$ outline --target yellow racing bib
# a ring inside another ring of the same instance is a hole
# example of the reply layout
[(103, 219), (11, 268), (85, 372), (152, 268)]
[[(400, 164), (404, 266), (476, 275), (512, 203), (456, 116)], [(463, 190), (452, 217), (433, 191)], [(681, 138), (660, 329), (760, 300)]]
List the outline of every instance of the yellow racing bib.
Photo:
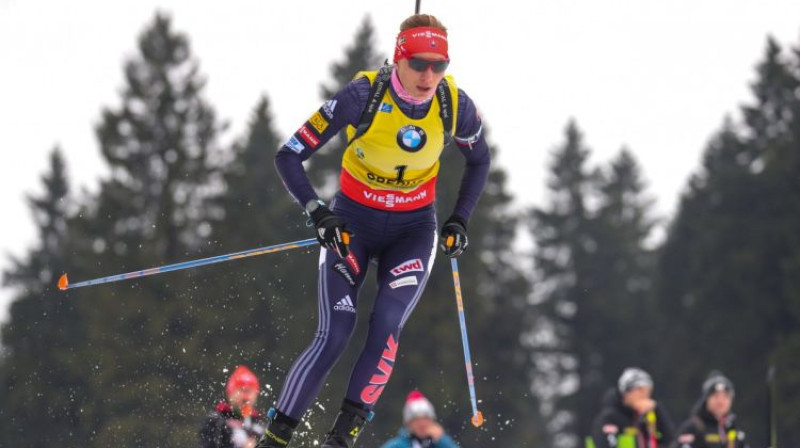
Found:
[[(439, 168), (439, 158), (445, 144), (445, 130), (440, 114), (440, 105), (438, 99), (433, 99), (427, 115), (420, 119), (412, 119), (404, 114), (387, 89), (382, 99), (371, 125), (367, 131), (348, 145), (343, 156), (341, 182), (342, 192), (355, 201), (374, 208), (400, 210), (412, 210), (432, 203), (435, 197), (435, 183)], [(457, 122), (458, 91), (454, 80), (449, 74), (446, 78), (453, 103), (453, 128)], [(358, 76), (366, 76), (372, 84), (378, 72), (361, 72)], [(357, 130), (354, 126), (347, 126), (348, 139), (352, 140)], [(449, 129), (449, 133), (454, 135), (455, 129)]]

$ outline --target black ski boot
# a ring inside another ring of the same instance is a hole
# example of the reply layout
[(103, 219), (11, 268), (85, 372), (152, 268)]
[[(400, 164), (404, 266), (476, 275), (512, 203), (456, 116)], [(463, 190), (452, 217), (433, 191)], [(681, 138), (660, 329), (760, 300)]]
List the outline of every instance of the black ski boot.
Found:
[(346, 399), (331, 429), (322, 443), (321, 448), (353, 448), (357, 438), (367, 422), (371, 420), (374, 414), (347, 400)]
[(294, 430), (297, 426), (299, 422), (295, 421), (289, 417), (282, 414), (271, 408), (268, 412), (269, 423), (266, 428), (264, 434), (256, 446), (256, 448), (283, 448), (287, 447), (292, 436)]

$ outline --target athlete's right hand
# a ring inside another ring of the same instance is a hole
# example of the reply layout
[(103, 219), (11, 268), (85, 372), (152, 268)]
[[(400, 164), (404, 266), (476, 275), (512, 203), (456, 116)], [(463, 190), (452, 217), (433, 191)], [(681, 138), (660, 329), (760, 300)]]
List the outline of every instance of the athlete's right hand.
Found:
[(343, 258), (348, 256), (349, 252), (349, 242), (350, 234), (346, 228), (346, 224), (344, 220), (333, 212), (327, 206), (321, 205), (311, 212), (310, 216), (316, 228), (317, 238), (320, 244), (327, 249), (336, 250), (339, 256)]

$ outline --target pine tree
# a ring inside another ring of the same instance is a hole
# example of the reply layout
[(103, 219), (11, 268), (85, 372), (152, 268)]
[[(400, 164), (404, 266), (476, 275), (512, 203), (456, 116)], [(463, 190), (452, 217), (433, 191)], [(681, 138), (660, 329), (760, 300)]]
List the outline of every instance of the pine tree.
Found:
[(283, 186), (274, 168), (274, 156), (282, 142), (275, 132), (267, 98), (263, 97), (257, 104), (244, 142), (233, 145), (233, 159), (223, 168), (223, 173), (226, 189), (217, 199), (224, 212), (225, 221), (237, 230), (215, 232), (216, 238), (224, 238), (227, 247), (247, 248), (257, 244), (268, 244), (283, 241), (287, 238), (304, 234), (299, 224), (302, 219), (302, 210), (293, 202)]
[(605, 391), (614, 385), (621, 370), (632, 364), (647, 367), (650, 348), (647, 344), (652, 306), (651, 299), (652, 256), (645, 243), (653, 224), (648, 211), (650, 202), (644, 195), (644, 185), (637, 162), (629, 151), (623, 150), (605, 169), (593, 170), (587, 166), (589, 152), (574, 121), (567, 126), (565, 144), (554, 153), (549, 184), (551, 202), (547, 207), (533, 209), (532, 230), (537, 245), (535, 260), (537, 270), (533, 330), (530, 336), (536, 364), (534, 386), (544, 401), (543, 413), (550, 419), (554, 446), (576, 446), (589, 432)]
[[(681, 359), (681, 369), (670, 378), (671, 389), (687, 392), (686, 397), (693, 397), (708, 370), (715, 368), (728, 372), (737, 385), (735, 409), (742, 425), (756, 441), (764, 440), (765, 395), (762, 386), (769, 364), (776, 364), (779, 385), (786, 385), (778, 399), (779, 417), (796, 414), (788, 404), (799, 402), (798, 377), (791, 368), (795, 363), (788, 353), (797, 343), (800, 315), (796, 311), (800, 299), (796, 285), (800, 248), (795, 237), (800, 221), (800, 202), (796, 199), (800, 186), (800, 160), (797, 149), (800, 139), (800, 102), (795, 94), (800, 84), (796, 60), (787, 59), (774, 41), (769, 39), (764, 60), (757, 67), (758, 78), (753, 88), (756, 103), (744, 108), (745, 123), (737, 125), (728, 119), (706, 150), (701, 170), (693, 178), (670, 230), (659, 260), (659, 309), (670, 318), (670, 332), (665, 345), (668, 349), (661, 369), (666, 371), (674, 366), (672, 359)], [(800, 441), (797, 430), (785, 421), (780, 421), (780, 445)], [(692, 399), (674, 400), (676, 407), (687, 409)]]
[(588, 285), (586, 285), (589, 253), (595, 243), (591, 238), (591, 217), (587, 207), (593, 175), (586, 165), (590, 150), (585, 147), (582, 135), (574, 121), (567, 125), (565, 143), (554, 152), (550, 167), (551, 173), (548, 183), (551, 201), (547, 208), (534, 208), (532, 215), (531, 228), (537, 248), (534, 257), (537, 274), (536, 281), (533, 329), (529, 336), (535, 365), (533, 387), (542, 402), (542, 414), (549, 422), (552, 433), (564, 435), (552, 441), (552, 446), (576, 446), (574, 410), (564, 406), (563, 398), (576, 394), (579, 382), (580, 342), (576, 336), (575, 323), (579, 309), (587, 300)]
[[(98, 195), (85, 203), (76, 222), (81, 246), (68, 262), (94, 277), (165, 264), (198, 255), (203, 240), (209, 236), (211, 228), (203, 201), (220, 185), (210, 160), (216, 149), (215, 137), (221, 128), (211, 107), (202, 97), (204, 82), (185, 35), (175, 32), (168, 17), (158, 14), (139, 38), (138, 54), (125, 64), (125, 82), (120, 108), (104, 110), (97, 134), (104, 160), (110, 165), (110, 176), (102, 181)], [(80, 422), (92, 435), (85, 445), (108, 446), (123, 443), (159, 446), (185, 445), (194, 442), (198, 418), (204, 411), (196, 392), (202, 346), (194, 334), (204, 316), (194, 303), (203, 293), (205, 271), (150, 277), (144, 281), (75, 290), (67, 295), (80, 306), (90, 339), (82, 355), (83, 373), (90, 385)]]
[(63, 266), (63, 250), (66, 238), (70, 200), (66, 166), (61, 149), (57, 147), (52, 150), (49, 159), (49, 172), (40, 179), (45, 189), (45, 194), (39, 198), (28, 195), (27, 200), (34, 216), (34, 220), (37, 225), (41, 247), (37, 250), (31, 252), (28, 260), (12, 260), (14, 266), (11, 270), (5, 273), (5, 281), (13, 285), (21, 286), (35, 294), (42, 293), (49, 285), (54, 283), (59, 274), (55, 269), (59, 266)]
[[(209, 159), (215, 149), (215, 137), (221, 129), (213, 110), (201, 96), (205, 81), (199, 73), (199, 64), (192, 58), (187, 37), (172, 31), (170, 18), (158, 14), (152, 25), (140, 36), (139, 45), (140, 56), (127, 62), (125, 68), (126, 86), (122, 95), (123, 103), (118, 111), (106, 109), (97, 132), (103, 156), (111, 167), (112, 177), (104, 182), (101, 192), (99, 215), (104, 216), (107, 208), (114, 211), (109, 223), (114, 239), (123, 243), (125, 255), (139, 244), (144, 250), (163, 259), (175, 259), (187, 249), (196, 247), (210, 229), (204, 218), (200, 205), (210, 186), (211, 175)], [(113, 224), (125, 221), (123, 226)]]
[(653, 253), (645, 245), (654, 223), (649, 216), (650, 200), (644, 196), (644, 185), (638, 164), (630, 150), (622, 150), (606, 169), (597, 174), (593, 187), (598, 203), (591, 219), (591, 234), (592, 248), (585, 283), (588, 287), (586, 296), (578, 306), (574, 323), (574, 333), (579, 349), (579, 390), (571, 407), (577, 418), (575, 427), (579, 435), (588, 434), (604, 393), (613, 386), (623, 369), (632, 365), (649, 369), (656, 339), (652, 331), (652, 297)]
[[(777, 380), (780, 393), (777, 405), (780, 418), (778, 424), (780, 446), (800, 445), (800, 431), (794, 423), (800, 416), (800, 371), (796, 368), (800, 344), (800, 243), (796, 237), (800, 221), (800, 125), (800, 45), (785, 53), (772, 39), (768, 39), (766, 60), (757, 67), (759, 78), (753, 89), (758, 111), (745, 109), (746, 123), (752, 134), (748, 146), (762, 151), (749, 167), (758, 174), (759, 183), (763, 184), (758, 204), (763, 227), (759, 236), (763, 243), (756, 249), (760, 260), (758, 295), (751, 298), (757, 311), (766, 312), (768, 316), (764, 326), (767, 330), (766, 347), (772, 347), (768, 361), (778, 369)], [(748, 381), (757, 382), (764, 368), (750, 370)], [(753, 398), (747, 398), (744, 405), (756, 406), (761, 400), (760, 394)], [(754, 416), (758, 423), (765, 421)]]
[[(0, 360), (0, 382), (4, 391), (0, 406), (0, 446), (72, 445), (72, 440), (85, 432), (79, 425), (81, 404), (87, 387), (85, 378), (80, 371), (81, 358), (77, 355), (86, 338), (86, 328), (73, 302), (64, 299), (64, 295), (54, 285), (71, 247), (68, 221), (72, 212), (66, 168), (61, 150), (57, 148), (51, 152), (49, 170), (42, 178), (43, 195), (27, 197), (38, 231), (38, 246), (30, 250), (25, 258), (12, 260), (12, 266), (4, 275), (4, 285), (16, 287), (17, 293), (11, 306), (9, 320), (2, 328), (2, 343), (5, 355)], [(43, 424), (47, 426), (47, 431), (42, 431)]]

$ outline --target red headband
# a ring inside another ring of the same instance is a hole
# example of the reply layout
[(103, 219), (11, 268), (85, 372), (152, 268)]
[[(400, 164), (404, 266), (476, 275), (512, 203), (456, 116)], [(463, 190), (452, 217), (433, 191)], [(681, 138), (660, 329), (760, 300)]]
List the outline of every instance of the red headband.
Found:
[(399, 33), (397, 39), (394, 61), (396, 62), (401, 59), (408, 58), (417, 53), (430, 52), (440, 54), (449, 60), (447, 35), (446, 31), (433, 27), (415, 27)]

